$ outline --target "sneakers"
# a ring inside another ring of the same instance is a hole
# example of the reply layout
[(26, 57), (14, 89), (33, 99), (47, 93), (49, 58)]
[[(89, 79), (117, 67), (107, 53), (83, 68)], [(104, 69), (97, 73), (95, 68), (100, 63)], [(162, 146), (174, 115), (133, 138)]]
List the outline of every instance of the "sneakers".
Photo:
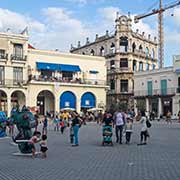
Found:
[(73, 144), (72, 147), (79, 146), (79, 144)]

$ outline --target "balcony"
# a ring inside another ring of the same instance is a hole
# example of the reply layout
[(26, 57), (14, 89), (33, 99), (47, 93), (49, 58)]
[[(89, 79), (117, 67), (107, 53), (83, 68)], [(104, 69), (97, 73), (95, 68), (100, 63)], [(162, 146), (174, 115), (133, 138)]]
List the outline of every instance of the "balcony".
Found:
[(27, 61), (27, 56), (16, 55), (12, 54), (11, 57), (11, 61), (16, 61), (14, 62), (18, 61), (23, 62)]
[(4, 86), (5, 87), (22, 87), (27, 85), (27, 81), (23, 80), (19, 80), (9, 79), (3, 79), (5, 80), (0, 80), (0, 87)]
[(6, 61), (8, 58), (8, 54), (1, 54), (0, 57), (1, 62), (2, 61)]
[(171, 95), (175, 95), (176, 88), (169, 88), (165, 89), (157, 89), (150, 91), (152, 92), (149, 91), (148, 93), (148, 90), (136, 91), (134, 91), (134, 96), (138, 97), (143, 96), (164, 96)]
[(156, 61), (158, 60), (154, 58), (150, 55), (147, 55), (146, 52), (145, 52), (141, 50), (134, 50), (134, 52), (130, 52), (135, 56), (143, 58), (154, 61)]
[(106, 86), (106, 82), (105, 80), (93, 79), (89, 79), (73, 78), (74, 79), (68, 78), (59, 78), (55, 77), (39, 76), (34, 76), (29, 78), (29, 82), (50, 82), (54, 83), (52, 82), (61, 83), (76, 84), (96, 85), (105, 86)]
[(121, 67), (119, 68), (115, 68), (109, 69), (108, 68), (107, 73), (111, 74), (114, 73), (133, 73), (132, 69), (128, 67)]

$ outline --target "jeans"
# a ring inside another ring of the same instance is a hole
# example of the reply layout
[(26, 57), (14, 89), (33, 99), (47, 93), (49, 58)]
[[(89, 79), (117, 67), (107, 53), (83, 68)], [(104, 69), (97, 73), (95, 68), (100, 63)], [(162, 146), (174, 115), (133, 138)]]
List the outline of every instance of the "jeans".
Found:
[(74, 144), (77, 145), (79, 144), (78, 139), (79, 125), (75, 124), (77, 125), (73, 126), (74, 136)]
[[(122, 141), (122, 135), (123, 129), (123, 125), (117, 125), (115, 130), (116, 132), (116, 141), (118, 144), (118, 141), (121, 145)], [(120, 136), (119, 134), (120, 131)]]
[(131, 138), (131, 133), (133, 132), (126, 132), (126, 142), (129, 143)]
[(148, 132), (146, 131), (141, 131), (141, 135), (140, 133), (141, 139), (141, 144), (143, 141), (144, 138), (144, 142), (146, 142), (147, 138), (147, 136)]

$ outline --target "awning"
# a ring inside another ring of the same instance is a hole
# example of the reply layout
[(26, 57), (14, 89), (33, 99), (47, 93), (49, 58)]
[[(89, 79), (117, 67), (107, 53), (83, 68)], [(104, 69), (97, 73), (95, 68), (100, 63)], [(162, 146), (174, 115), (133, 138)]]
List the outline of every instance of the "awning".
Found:
[(36, 66), (38, 70), (44, 70), (59, 71), (73, 72), (77, 72), (81, 71), (80, 67), (77, 65), (61, 64), (50, 63), (40, 62), (36, 62)]
[(36, 66), (38, 70), (51, 70), (52, 71), (59, 70), (59, 64), (50, 63), (36, 62)]
[(77, 65), (73, 65), (63, 64), (59, 64), (59, 69), (60, 71), (73, 72), (77, 72), (81, 71), (80, 67)]
[(90, 70), (89, 73), (94, 74), (100, 73), (98, 71), (94, 70)]
[(178, 74), (180, 74), (180, 69), (176, 69), (175, 72)]

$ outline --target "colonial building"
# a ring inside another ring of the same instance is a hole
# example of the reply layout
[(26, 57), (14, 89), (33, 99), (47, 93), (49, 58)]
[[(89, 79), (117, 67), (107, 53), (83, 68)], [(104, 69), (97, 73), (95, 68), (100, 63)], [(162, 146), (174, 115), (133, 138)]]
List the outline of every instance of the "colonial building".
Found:
[(173, 67), (168, 67), (162, 69), (147, 71), (149, 72), (136, 72), (134, 75), (134, 83), (135, 83), (134, 87), (135, 107), (136, 113), (138, 109), (139, 110), (145, 110), (149, 112), (155, 112), (156, 116), (159, 117), (161, 113), (162, 115), (166, 115), (168, 110), (172, 111), (171, 112), (171, 113), (176, 114), (177, 112), (175, 103), (176, 85), (176, 75), (173, 70)]
[(161, 113), (162, 115), (166, 115), (167, 111), (171, 111), (172, 115), (177, 115), (180, 109), (180, 56), (177, 55), (173, 57), (173, 67), (168, 67), (156, 70), (152, 70), (148, 72), (136, 72), (134, 75), (134, 80), (135, 84), (134, 88), (135, 104), (135, 111), (145, 109), (150, 112), (154, 111), (157, 117), (159, 117)]
[(85, 55), (98, 56), (102, 56), (106, 58), (107, 68), (107, 79), (110, 89), (107, 94), (107, 100), (108, 104), (106, 105), (110, 108), (113, 105), (120, 103), (124, 103), (126, 104), (133, 105), (132, 97), (133, 97), (134, 84), (134, 80), (133, 76), (134, 72), (139, 71), (144, 71), (154, 69), (158, 67), (157, 60), (157, 43), (156, 38), (151, 38), (151, 35), (146, 36), (144, 32), (141, 35), (138, 30), (135, 32), (132, 31), (132, 20), (130, 17), (123, 16), (117, 17), (116, 21), (116, 25), (115, 32), (111, 35), (107, 30), (105, 35), (100, 37), (97, 34), (94, 42), (90, 42), (88, 37), (86, 41), (86, 44), (81, 46), (79, 41), (77, 47), (72, 46), (70, 52), (72, 53)]
[(28, 35), (26, 30), (22, 34), (0, 33), (0, 111), (5, 111), (9, 116), (12, 107), (17, 105), (21, 106), (26, 105), (31, 107), (38, 106), (41, 114), (46, 114), (46, 112), (54, 112), (64, 108), (72, 108), (78, 111), (95, 107), (105, 108), (106, 104), (106, 91), (108, 87), (106, 84), (106, 61), (104, 57), (97, 57), (77, 55), (68, 53), (62, 53), (57, 51), (39, 50), (33, 48), (32, 46), (28, 45)]

